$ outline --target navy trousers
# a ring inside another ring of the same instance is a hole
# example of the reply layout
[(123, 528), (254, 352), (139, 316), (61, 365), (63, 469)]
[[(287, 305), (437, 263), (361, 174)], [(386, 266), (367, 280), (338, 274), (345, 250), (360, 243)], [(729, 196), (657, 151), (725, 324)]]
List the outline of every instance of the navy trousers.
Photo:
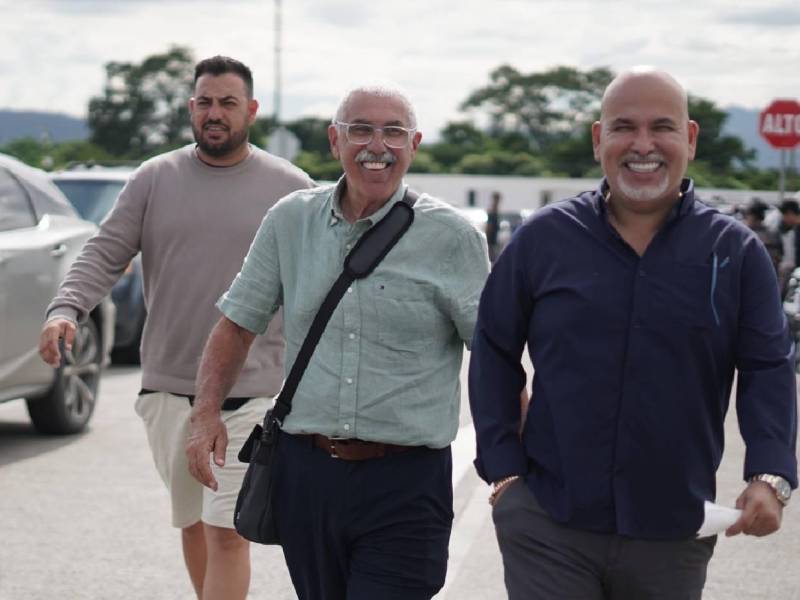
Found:
[(423, 448), (365, 461), (347, 461), (334, 457), (313, 445), (309, 438), (282, 433), (276, 450), (274, 504), (284, 556), (299, 600), (427, 600), (437, 593), (445, 581), (449, 540), (453, 517), (452, 502), (452, 461), (450, 448), (436, 450)]

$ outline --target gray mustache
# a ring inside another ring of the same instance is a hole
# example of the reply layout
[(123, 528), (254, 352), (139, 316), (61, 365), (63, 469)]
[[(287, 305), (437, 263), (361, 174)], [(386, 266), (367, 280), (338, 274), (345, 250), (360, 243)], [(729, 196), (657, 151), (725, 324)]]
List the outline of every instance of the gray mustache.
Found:
[(396, 157), (391, 153), (387, 151), (380, 154), (377, 154), (371, 151), (364, 149), (358, 153), (355, 159), (358, 162), (383, 162), (389, 164), (396, 162)]

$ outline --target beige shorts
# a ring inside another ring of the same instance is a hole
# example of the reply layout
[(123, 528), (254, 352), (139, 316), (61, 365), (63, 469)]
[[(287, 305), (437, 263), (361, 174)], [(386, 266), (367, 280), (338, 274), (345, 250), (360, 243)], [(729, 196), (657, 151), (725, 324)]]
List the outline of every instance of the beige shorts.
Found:
[(238, 462), (237, 455), (255, 424), (261, 422), (273, 399), (264, 397), (252, 399), (238, 409), (231, 411), (222, 411), (222, 418), (227, 428), (228, 442), (224, 468), (211, 463), (212, 471), (219, 484), (216, 492), (204, 486), (192, 477), (188, 469), (185, 446), (190, 430), (190, 404), (186, 397), (160, 392), (139, 395), (135, 404), (136, 413), (142, 418), (155, 465), (170, 494), (172, 513), (172, 525), (181, 529), (202, 521), (210, 525), (225, 528), (233, 528), (233, 517), (236, 499), (248, 464)]

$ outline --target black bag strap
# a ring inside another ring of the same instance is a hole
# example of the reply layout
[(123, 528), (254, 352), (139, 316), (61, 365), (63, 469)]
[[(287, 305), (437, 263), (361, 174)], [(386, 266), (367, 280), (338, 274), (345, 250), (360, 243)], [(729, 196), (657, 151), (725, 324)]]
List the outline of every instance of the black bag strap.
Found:
[(413, 206), (420, 195), (408, 187), (403, 199), (395, 204), (381, 220), (362, 235), (345, 259), (343, 270), (324, 299), (311, 325), (289, 374), (273, 407), (265, 419), (265, 430), (268, 429), (266, 420), (272, 419), (281, 424), (290, 411), (293, 397), (310, 360), (331, 316), (347, 289), (354, 280), (367, 277), (378, 265), (410, 227), (414, 218)]

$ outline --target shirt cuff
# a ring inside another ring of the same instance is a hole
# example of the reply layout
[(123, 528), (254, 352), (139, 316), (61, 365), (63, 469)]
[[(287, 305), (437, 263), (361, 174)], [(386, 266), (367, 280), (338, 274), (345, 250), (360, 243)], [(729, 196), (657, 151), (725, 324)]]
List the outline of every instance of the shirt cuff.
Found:
[(227, 318), (243, 328), (255, 334), (263, 334), (266, 330), (270, 320), (264, 318), (264, 314), (261, 312), (232, 300), (226, 294), (217, 302), (216, 306)]
[(61, 318), (69, 320), (77, 326), (79, 319), (77, 310), (68, 306), (60, 306), (51, 310), (46, 317), (46, 323), (57, 318)]
[(492, 447), (478, 450), (478, 455), (474, 462), (475, 467), (480, 477), (488, 483), (513, 475), (525, 475), (528, 470), (528, 460), (523, 444), (518, 440), (512, 440)]
[(748, 444), (746, 452), (744, 470), (744, 478), (747, 482), (752, 476), (766, 473), (780, 476), (787, 480), (793, 489), (798, 487), (797, 466), (797, 459), (792, 448), (777, 440), (766, 440)]

